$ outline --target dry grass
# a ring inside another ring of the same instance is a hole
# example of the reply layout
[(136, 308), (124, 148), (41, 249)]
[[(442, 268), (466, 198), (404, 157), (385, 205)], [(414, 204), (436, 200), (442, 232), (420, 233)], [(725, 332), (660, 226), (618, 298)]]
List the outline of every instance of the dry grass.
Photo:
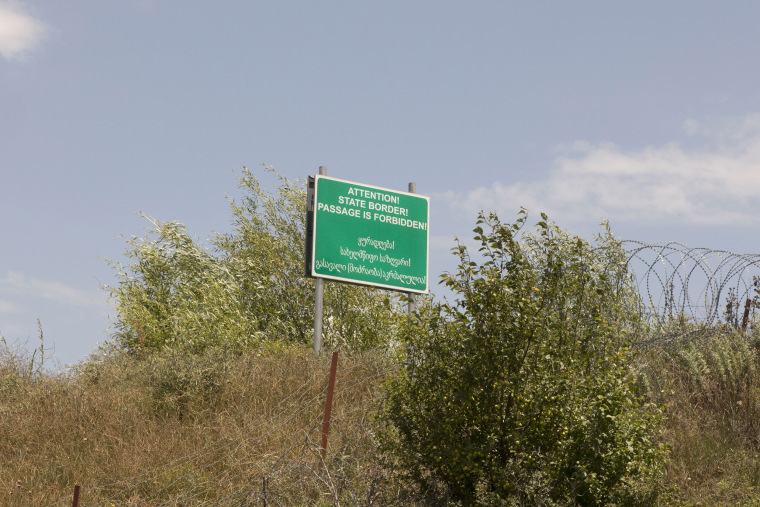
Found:
[(121, 354), (100, 357), (68, 375), (27, 374), (23, 361), (5, 360), (0, 379), (0, 505), (70, 505), (74, 484), (81, 484), (83, 505), (182, 505), (247, 505), (262, 501), (265, 492), (270, 502), (312, 504), (319, 500), (378, 500), (384, 475), (376, 461), (377, 451), (371, 428), (377, 389), (388, 368), (379, 356), (344, 357), (340, 359), (328, 453), (324, 464), (319, 453), (329, 358), (314, 359), (309, 352), (289, 350), (264, 357), (238, 356), (217, 350), (201, 356), (169, 352), (139, 361)]
[(673, 460), (668, 471), (668, 482), (678, 493), (678, 497), (685, 505), (726, 505), (760, 505), (759, 491), (760, 479), (760, 462), (757, 449), (751, 445), (732, 426), (731, 421), (722, 418), (714, 412), (692, 407), (671, 408), (666, 438), (671, 442)]
[(667, 349), (649, 351), (645, 357), (651, 381), (650, 395), (665, 406), (666, 416), (665, 440), (671, 445), (671, 457), (666, 480), (667, 493), (661, 501), (662, 505), (700, 505), (707, 506), (760, 505), (760, 353), (755, 338), (726, 330), (706, 340), (674, 346)]
[[(314, 358), (308, 350), (281, 350), (262, 356), (240, 356), (218, 349), (199, 356), (169, 351), (139, 360), (117, 352), (99, 354), (67, 374), (53, 375), (43, 372), (39, 354), (33, 355), (5, 345), (0, 352), (0, 506), (70, 505), (75, 483), (82, 485), (81, 505), (125, 506), (263, 505), (265, 497), (268, 505), (369, 505), (410, 504), (403, 485), (381, 466), (382, 455), (374, 439), (374, 414), (382, 381), (394, 371), (391, 363), (380, 354), (340, 358), (328, 453), (323, 463), (320, 452), (321, 428), (330, 357)], [(649, 394), (665, 405), (667, 414), (665, 436), (673, 450), (660, 505), (760, 505), (760, 361), (757, 347), (738, 347), (735, 335), (727, 343), (705, 342), (695, 349), (708, 359), (706, 369), (692, 368), (676, 358), (676, 350), (650, 352), (644, 359), (650, 376)], [(718, 357), (728, 357), (732, 346), (735, 377), (716, 374)]]

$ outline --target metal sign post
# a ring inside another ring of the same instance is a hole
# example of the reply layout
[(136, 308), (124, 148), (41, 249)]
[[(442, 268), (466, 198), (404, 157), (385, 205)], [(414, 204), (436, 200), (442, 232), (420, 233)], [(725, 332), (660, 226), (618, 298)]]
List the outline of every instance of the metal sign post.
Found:
[[(319, 355), (322, 347), (322, 322), (323, 310), (324, 288), (324, 278), (317, 278), (315, 282), (315, 303), (314, 326), (314, 333), (313, 346), (315, 355)], [(324, 166), (319, 166), (319, 175), (327, 175), (327, 168)], [(313, 212), (314, 201), (311, 202)], [(313, 228), (311, 232), (313, 233)]]
[[(416, 306), (415, 293), (410, 292), (408, 293), (409, 301), (407, 305), (407, 309), (408, 313), (412, 313), (416, 310)], [(408, 192), (412, 194), (416, 194), (416, 182), (410, 182), (408, 185)]]

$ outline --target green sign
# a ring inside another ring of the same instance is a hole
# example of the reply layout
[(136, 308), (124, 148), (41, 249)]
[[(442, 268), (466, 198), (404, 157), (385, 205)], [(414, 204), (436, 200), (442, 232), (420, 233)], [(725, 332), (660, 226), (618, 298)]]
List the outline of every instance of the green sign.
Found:
[(424, 293), (428, 291), (429, 197), (354, 183), (318, 175), (315, 179), (313, 217), (313, 239), (310, 271), (312, 276), (408, 292)]

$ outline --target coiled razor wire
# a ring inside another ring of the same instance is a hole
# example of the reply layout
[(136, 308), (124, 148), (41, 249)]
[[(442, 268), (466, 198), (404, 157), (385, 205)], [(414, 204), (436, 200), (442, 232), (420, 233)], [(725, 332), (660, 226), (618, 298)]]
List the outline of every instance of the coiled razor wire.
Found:
[(623, 246), (627, 254), (628, 269), (639, 291), (643, 308), (654, 328), (646, 344), (654, 345), (673, 340), (697, 339), (712, 334), (717, 328), (729, 326), (746, 330), (748, 326), (752, 327), (755, 311), (760, 305), (760, 254), (739, 254), (727, 251), (692, 247), (678, 242), (668, 242), (649, 244), (637, 241), (623, 241)]

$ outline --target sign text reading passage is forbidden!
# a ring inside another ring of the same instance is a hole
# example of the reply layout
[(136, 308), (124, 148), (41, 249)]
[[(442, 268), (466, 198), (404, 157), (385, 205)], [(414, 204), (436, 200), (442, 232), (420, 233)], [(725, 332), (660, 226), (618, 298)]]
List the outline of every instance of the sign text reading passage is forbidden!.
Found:
[(313, 241), (311, 264), (311, 276), (408, 292), (423, 293), (428, 291), (429, 198), (415, 194), (390, 190), (317, 175), (315, 179)]

